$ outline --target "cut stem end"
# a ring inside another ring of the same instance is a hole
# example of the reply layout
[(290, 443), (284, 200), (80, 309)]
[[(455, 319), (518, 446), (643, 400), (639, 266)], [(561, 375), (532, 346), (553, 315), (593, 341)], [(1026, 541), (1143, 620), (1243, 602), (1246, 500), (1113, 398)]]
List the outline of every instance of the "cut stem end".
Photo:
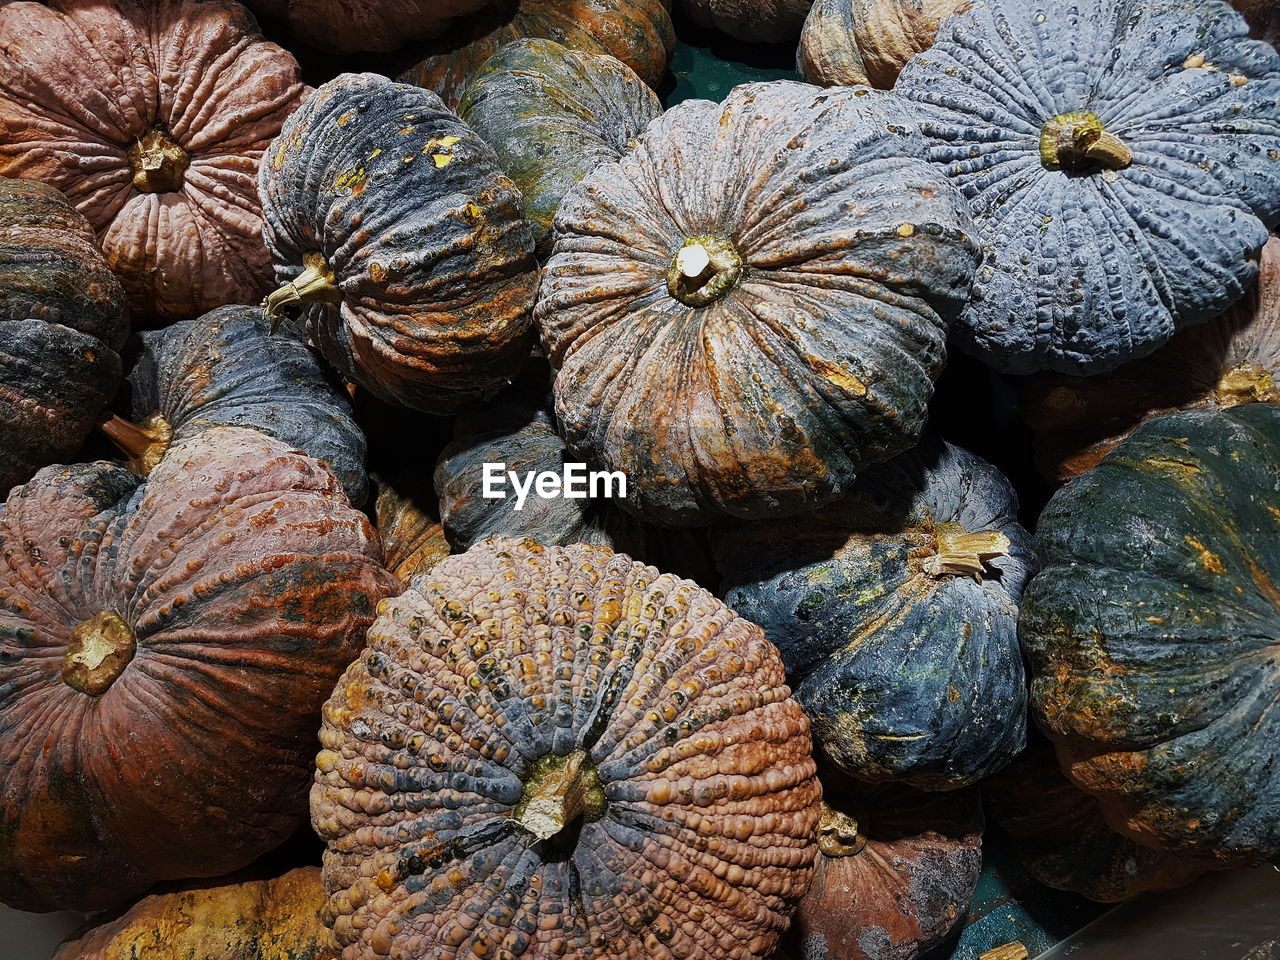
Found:
[(989, 563), (1000, 557), (1007, 556), (1012, 544), (1006, 534), (995, 530), (968, 532), (959, 523), (944, 523), (935, 530), (936, 553), (926, 558), (924, 564), (925, 573), (935, 577), (954, 576), (971, 577), (977, 581), (981, 581)]
[(130, 469), (147, 476), (164, 456), (172, 442), (173, 432), (171, 425), (158, 413), (151, 416), (141, 424), (135, 424), (117, 415), (113, 416), (99, 425), (100, 429), (128, 459)]
[(557, 835), (580, 817), (590, 822), (602, 817), (607, 804), (600, 779), (585, 750), (578, 749), (564, 757), (550, 756), (541, 760), (525, 785), (522, 797), (513, 814), (513, 820), (539, 840), (547, 840)]
[(866, 837), (860, 833), (857, 821), (852, 816), (834, 809), (823, 801), (818, 828), (818, 844), (821, 851), (826, 857), (846, 857), (856, 855), (862, 851), (866, 844)]
[(92, 696), (98, 696), (105, 692), (120, 675), (136, 653), (136, 637), (132, 630), (116, 612), (108, 610), (82, 622), (73, 630), (63, 662), (61, 677), (66, 684), (74, 689)]
[(683, 304), (695, 307), (705, 306), (722, 298), (738, 283), (742, 273), (742, 259), (729, 241), (713, 236), (687, 238), (674, 256), (667, 275), (668, 292)]
[(175, 192), (182, 187), (186, 170), (190, 161), (190, 156), (184, 148), (179, 145), (163, 127), (157, 126), (148, 131), (126, 151), (131, 167), (133, 186), (142, 193), (156, 193)]
[(337, 285), (336, 277), (323, 254), (316, 250), (303, 254), (303, 272), (295, 279), (286, 283), (266, 297), (262, 303), (267, 315), (272, 333), (276, 332), (286, 306), (296, 303), (340, 303), (341, 292)]
[(1129, 166), (1133, 158), (1132, 152), (1120, 138), (1107, 130), (1098, 115), (1087, 111), (1077, 111), (1056, 116), (1043, 125), (1040, 141), (1041, 163), (1048, 169), (1073, 171), (1085, 169), (1092, 165), (1099, 165), (1106, 169), (1117, 170)]

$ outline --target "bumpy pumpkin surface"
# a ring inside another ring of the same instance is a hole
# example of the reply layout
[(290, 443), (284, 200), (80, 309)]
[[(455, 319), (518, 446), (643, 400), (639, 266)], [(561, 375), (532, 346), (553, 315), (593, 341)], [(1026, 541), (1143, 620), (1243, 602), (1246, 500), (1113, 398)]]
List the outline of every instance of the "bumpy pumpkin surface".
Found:
[(286, 335), (271, 335), (269, 322), (260, 308), (228, 305), (196, 319), (142, 335), (143, 350), (129, 378), (132, 389), (132, 422), (116, 416), (102, 427), (130, 457), (130, 468), (147, 474), (174, 443), (218, 425), (254, 428), (331, 465), (352, 504), (361, 505), (367, 494), (364, 435), (352, 417), (349, 403), (331, 384), (319, 359), (302, 342)]
[(985, 254), (969, 302), (954, 332), (959, 343), (998, 369), (1015, 374), (1047, 369), (1078, 375), (1104, 372), (1160, 347), (1178, 327), (1210, 319), (1242, 296), (1257, 274), (1257, 254), (1280, 215), (1280, 54), (1264, 43), (1247, 39), (1244, 19), (1222, 2), (1166, 3), (1161, 0), (1082, 0), (1076, 3), (1026, 3), (1021, 0), (974, 0), (971, 9), (946, 20), (936, 45), (906, 66), (894, 89), (922, 110), (921, 129), (933, 140), (932, 156), (969, 198)]
[(702, 25), (716, 28), (739, 40), (754, 42), (778, 43), (795, 40), (814, 0), (682, 0), (683, 6), (693, 20)]
[(406, 586), (418, 575), (427, 572), (452, 552), (438, 515), (434, 494), (424, 497), (414, 495), (416, 485), (411, 476), (403, 474), (387, 480), (376, 478), (375, 523), (382, 541), (385, 566)]
[(146, 896), (120, 917), (97, 926), (60, 947), (51, 960), (338, 960), (337, 946), (320, 916), (325, 900), (319, 867), (303, 867), (267, 880), (239, 880), (233, 876), (221, 882), (187, 885), (183, 889)]
[(473, 13), (485, 6), (488, 0), (316, 0), (248, 0), (247, 5), (259, 13), (287, 20), (296, 38), (318, 49), (338, 53), (392, 51), (406, 44), (445, 32), (456, 18)]
[(716, 528), (711, 536), (729, 606), (763, 627), (782, 654), (795, 695), (812, 718), (815, 740), (838, 767), (862, 780), (899, 780), (926, 789), (948, 789), (974, 782), (1009, 762), (1024, 745), (1026, 704), (1024, 672), (1016, 634), (1019, 598), (1035, 564), (1028, 533), (1017, 523), (1017, 496), (999, 471), (964, 450), (928, 440), (914, 450), (866, 473), (848, 496), (832, 506), (800, 518)]
[(1040, 518), (1036, 541), (1045, 569), (1031, 582), (1024, 599), (1019, 632), (1033, 671), (1032, 703), (1071, 781), (1095, 796), (1108, 824), (1147, 845), (1230, 862), (1280, 858), (1280, 720), (1277, 639), (1280, 623), (1280, 405), (1251, 404), (1224, 411), (1191, 411), (1150, 419), (1092, 469), (1057, 492)]
[(535, 316), (554, 367), (557, 414), (569, 446), (609, 470), (623, 469), (636, 493), (625, 505), (649, 520), (675, 526), (710, 522), (718, 513), (750, 518), (810, 510), (841, 495), (863, 467), (901, 452), (918, 438), (935, 378), (944, 364), (945, 318), (955, 313), (968, 290), (976, 255), (963, 202), (937, 170), (911, 155), (919, 145), (906, 112), (891, 94), (778, 82), (740, 86), (721, 104), (687, 100), (653, 122), (622, 161), (601, 165), (568, 193), (557, 214), (555, 247), (542, 279)]
[(123, 282), (136, 319), (186, 319), (227, 303), (256, 302), (272, 280), (255, 187), (259, 157), (305, 94), (295, 59), (279, 46), (263, 41), (252, 15), (233, 0), (182, 0), (178, 2), (55, 0), (47, 5), (20, 1), (0, 9), (0, 173), (45, 181), (61, 189), (98, 233), (108, 263)]
[(48, 463), (72, 457), (119, 386), (122, 365), (117, 353), (129, 331), (123, 290), (105, 264), (88, 224), (55, 189), (38, 182), (0, 178), (0, 495)]
[(951, 14), (967, 6), (967, 0), (816, 0), (804, 23), (797, 55), (797, 67), (808, 81), (825, 86), (866, 84), (885, 89), (892, 88), (902, 67), (914, 56), (932, 46), (942, 22)]
[(547, 39), (576, 50), (613, 56), (635, 71), (648, 85), (657, 85), (664, 75), (676, 41), (669, 11), (669, 0), (628, 0), (624, 4), (613, 0), (497, 0), (475, 16), (460, 19), (444, 37), (424, 45), (421, 60), (397, 79), (432, 90), (450, 107), (458, 105), (468, 83), (503, 46), (522, 39)]
[(1107, 377), (1081, 378), (1045, 372), (1021, 383), (1020, 411), (1033, 432), (1037, 465), (1047, 480), (1060, 484), (1093, 467), (1138, 424), (1151, 416), (1180, 409), (1210, 407), (1229, 408), (1243, 403), (1280, 401), (1280, 238), (1272, 237), (1263, 248), (1257, 285), (1239, 302), (1215, 320), (1180, 331), (1164, 347), (1147, 357), (1122, 366)]
[(401, 597), (382, 606), (363, 657), (348, 669), (325, 708), (312, 805), (313, 826), (328, 841), (323, 878), (344, 960), (388, 955), (450, 960), (463, 957), (621, 957), (743, 960), (768, 955), (812, 873), (820, 798), (804, 714), (790, 697), (776, 652), (759, 628), (735, 615), (705, 590), (598, 546), (547, 547), (528, 541), (488, 541), (442, 563)]
[(377, 537), (363, 516), (351, 508), (329, 468), (256, 431), (217, 426), (174, 447), (146, 479), (111, 462), (47, 468), (12, 493), (0, 513), (0, 898), (22, 909), (95, 910), (126, 900), (158, 881), (220, 874), (243, 866), (290, 835), (305, 813), (318, 707), (361, 644), (378, 599), (400, 588), (381, 567)]
[(265, 303), (272, 318), (299, 303), (312, 341), (342, 374), (385, 401), (437, 413), (492, 395), (507, 381), (529, 352), (529, 312), (537, 279), (531, 224), (521, 216), (519, 191), (500, 171), (493, 150), (429, 92), (373, 74), (343, 74), (316, 90), (287, 123), (262, 163), (260, 182), (266, 237), (282, 286)]
[(459, 104), (458, 114), (496, 150), (501, 167), (521, 190), (524, 215), (534, 222), (541, 257), (550, 252), (552, 220), (566, 191), (602, 162), (620, 160), (650, 121), (663, 112), (657, 96), (632, 70), (615, 57), (572, 50), (550, 40), (521, 40), (503, 47), (477, 74)]

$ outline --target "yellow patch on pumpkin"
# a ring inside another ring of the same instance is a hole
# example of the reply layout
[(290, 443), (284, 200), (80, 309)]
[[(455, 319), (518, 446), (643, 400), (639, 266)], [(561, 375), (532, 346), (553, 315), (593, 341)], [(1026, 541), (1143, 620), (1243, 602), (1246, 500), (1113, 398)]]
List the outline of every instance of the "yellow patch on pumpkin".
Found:
[(1200, 564), (1206, 571), (1217, 574), (1226, 573), (1226, 569), (1220, 557), (1205, 547), (1202, 542), (1190, 536), (1185, 536), (1184, 539), (1191, 547), (1197, 551)]

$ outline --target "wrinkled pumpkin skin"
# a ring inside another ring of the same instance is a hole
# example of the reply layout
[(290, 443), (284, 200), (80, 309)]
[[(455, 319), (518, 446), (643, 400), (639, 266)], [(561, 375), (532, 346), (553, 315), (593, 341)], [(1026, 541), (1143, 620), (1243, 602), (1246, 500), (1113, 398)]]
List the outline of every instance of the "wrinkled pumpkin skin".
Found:
[(781, 43), (793, 40), (799, 35), (806, 16), (815, 0), (681, 0), (684, 8), (692, 20), (704, 26), (717, 29), (740, 41), (765, 43)]
[[(738, 86), (722, 104), (686, 100), (650, 124), (626, 158), (597, 168), (567, 194), (555, 221), (556, 241), (544, 274), (534, 315), (556, 375), (556, 409), (566, 440), (584, 459), (627, 474), (635, 495), (624, 505), (649, 521), (674, 527), (706, 524), (723, 515), (751, 518), (809, 511), (843, 494), (859, 471), (908, 448), (920, 434), (934, 380), (945, 362), (945, 324), (967, 295), (976, 255), (963, 202), (938, 171), (913, 156), (920, 143), (893, 95), (866, 90), (829, 90), (783, 81)], [(684, 280), (679, 264), (692, 248), (720, 256), (695, 279)]]
[(11, 493), (0, 514), (0, 900), (19, 909), (92, 911), (125, 901), (159, 881), (220, 874), (242, 867), (292, 834), (305, 812), (318, 708), (342, 669), (358, 651), (378, 600), (401, 588), (380, 566), (378, 538), (362, 515), (352, 509), (329, 468), (256, 431), (217, 426), (174, 447), (147, 479), (107, 462), (47, 468)]
[(522, 192), (524, 215), (534, 223), (540, 258), (550, 253), (552, 220), (566, 191), (602, 162), (620, 160), (649, 122), (663, 112), (658, 96), (629, 68), (612, 56), (576, 51), (549, 40), (519, 40), (500, 49), (475, 76), (458, 106), (458, 114), (495, 149), (501, 167)]
[(341, 54), (391, 51), (412, 42), (436, 36), (446, 31), (455, 19), (476, 12), (485, 6), (490, 0), (246, 0), (246, 5), (261, 14), (287, 20), (296, 39), (320, 50)]
[(0, 496), (48, 463), (72, 458), (119, 385), (122, 373), (118, 352), (128, 334), (128, 318), (123, 289), (105, 264), (88, 224), (55, 189), (38, 182), (0, 178)]
[(257, 302), (272, 280), (255, 187), (259, 157), (305, 94), (295, 59), (280, 46), (263, 41), (252, 15), (233, 0), (182, 0), (174, 2), (55, 0), (47, 5), (20, 1), (0, 9), (0, 174), (42, 180), (60, 189), (96, 230), (108, 263), (124, 284), (135, 320), (150, 322), (190, 318), (227, 303)]
[[(598, 546), (544, 547), (528, 540), (486, 542), (441, 564), (398, 599), (383, 605), (362, 658), (351, 666), (326, 704), (312, 800), (312, 824), (327, 843), (323, 876), (343, 960), (369, 960), (386, 953), (451, 960), (488, 953), (510, 958), (597, 957), (604, 943), (617, 957), (740, 960), (768, 955), (812, 876), (820, 798), (805, 718), (784, 684), (781, 662), (759, 628), (738, 617), (703, 589)], [(561, 808), (549, 788), (559, 774), (571, 781)]]
[[(1020, 593), (1036, 566), (1029, 535), (1017, 522), (1017, 498), (998, 470), (960, 448), (929, 439), (912, 451), (867, 472), (844, 500), (804, 517), (715, 528), (711, 538), (728, 605), (763, 628), (780, 650), (796, 697), (811, 718), (815, 740), (842, 771), (866, 781), (895, 780), (933, 791), (972, 784), (1010, 761), (1025, 744), (1025, 679), (1016, 631)], [(980, 555), (957, 546), (956, 534), (980, 534), (1001, 542)]]
[(406, 475), (399, 475), (389, 480), (377, 479), (377, 496), (375, 502), (375, 524), (382, 542), (385, 566), (407, 587), (416, 576), (427, 572), (452, 552), (437, 513), (434, 495), (426, 497), (414, 496), (416, 478)]
[(646, 83), (654, 87), (662, 79), (675, 46), (675, 35), (669, 12), (669, 0), (541, 0), (497, 0), (481, 12), (461, 20), (441, 38), (423, 45), (421, 60), (397, 78), (433, 91), (451, 108), (458, 104), (469, 82), (504, 45), (523, 39), (545, 39), (584, 52), (612, 55), (632, 69)]
[(1258, 271), (1258, 253), (1280, 216), (1280, 52), (1249, 38), (1243, 17), (1221, 2), (1165, 4), (1162, 0), (1084, 0), (1077, 4), (1031, 4), (1016, 0), (973, 0), (970, 10), (945, 20), (937, 44), (905, 66), (893, 90), (915, 102), (934, 159), (970, 201), (984, 254), (970, 301), (953, 332), (957, 343), (1001, 371), (1020, 374), (1044, 370), (1076, 375), (1100, 374), (1161, 347), (1178, 328), (1211, 319), (1244, 295)]
[[(443, 414), (498, 392), (524, 360), (530, 348), (530, 310), (537, 279), (531, 224), (521, 216), (519, 191), (500, 171), (494, 152), (431, 93), (372, 74), (343, 74), (316, 90), (287, 123), (261, 166), (260, 184), (266, 237), (281, 284), (305, 283), (312, 258), (318, 257), (334, 278), (303, 298), (300, 309), (311, 339), (338, 371), (383, 401)], [(300, 306), (284, 295), (279, 312), (297, 310)]]
[(131, 437), (145, 443), (129, 466), (143, 473), (175, 442), (196, 435), (214, 425), (243, 427), (258, 430), (329, 464), (342, 483), (348, 498), (355, 506), (363, 503), (367, 495), (364, 434), (353, 418), (348, 400), (332, 386), (319, 359), (300, 341), (282, 334), (272, 335), (264, 312), (257, 307), (229, 306), (162, 330), (142, 334), (143, 350), (129, 378), (132, 389), (132, 421), (154, 437)]
[(1280, 631), (1280, 404), (1249, 404), (1225, 411), (1196, 410), (1154, 418), (1137, 428), (1093, 469), (1057, 492), (1040, 518), (1036, 541), (1044, 566), (1025, 594), (1019, 632), (1033, 672), (1032, 703), (1071, 781), (1095, 797), (1109, 825), (1146, 845), (1229, 863), (1280, 859), (1280, 709), (1277, 705), (1277, 637)]

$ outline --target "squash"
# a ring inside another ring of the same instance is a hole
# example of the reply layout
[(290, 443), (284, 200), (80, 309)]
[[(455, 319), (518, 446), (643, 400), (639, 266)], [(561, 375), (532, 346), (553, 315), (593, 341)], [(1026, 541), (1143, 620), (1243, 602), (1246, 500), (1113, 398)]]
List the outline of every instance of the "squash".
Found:
[(550, 253), (551, 221), (566, 191), (602, 162), (621, 159), (650, 121), (663, 112), (659, 99), (630, 68), (612, 56), (576, 51), (549, 40), (520, 40), (502, 47), (473, 78), (458, 107), (458, 114), (495, 149), (501, 167), (522, 192), (524, 215), (534, 223), (540, 258)]
[(722, 104), (686, 100), (653, 122), (621, 162), (602, 164), (566, 194), (556, 219), (554, 251), (544, 270), (535, 315), (555, 376), (556, 409), (565, 439), (585, 460), (626, 473), (633, 494), (624, 505), (648, 521), (674, 527), (706, 524), (723, 515), (747, 518), (802, 513), (839, 497), (863, 468), (909, 448), (920, 434), (934, 380), (944, 365), (946, 320), (962, 306), (977, 258), (963, 201), (940, 173), (914, 155), (920, 145), (903, 105), (892, 94), (781, 82), (739, 85)]
[(1280, 52), (1246, 37), (1245, 20), (1222, 2), (1169, 4), (1155, 0), (1085, 0), (1071, 4), (1028, 4), (1018, 0), (974, 0), (969, 10), (947, 19), (934, 46), (904, 67), (894, 90), (915, 103), (933, 158), (970, 201), (985, 255), (968, 304), (953, 334), (958, 345), (1003, 372), (1023, 374), (1045, 369), (1080, 376), (1105, 372), (1159, 348), (1178, 328), (1211, 319), (1242, 297), (1258, 273), (1258, 253), (1280, 216), (1280, 127), (1274, 106), (1280, 94)]
[(132, 421), (116, 416), (101, 426), (129, 458), (129, 467), (146, 475), (176, 441), (197, 435), (215, 424), (256, 429), (329, 464), (339, 478), (350, 502), (359, 506), (367, 495), (364, 436), (352, 416), (349, 403), (327, 380), (319, 359), (302, 343), (290, 336), (270, 336), (268, 319), (260, 308), (229, 305), (195, 319), (142, 335), (142, 352), (128, 380), (132, 388)]
[(413, 496), (413, 476), (397, 475), (390, 481), (375, 478), (377, 493), (375, 504), (375, 524), (382, 542), (385, 566), (406, 586), (417, 576), (430, 570), (451, 553), (451, 548), (438, 517), (434, 497)]
[(51, 960), (129, 960), (169, 958), (179, 960), (339, 960), (336, 946), (320, 915), (324, 899), (319, 867), (301, 867), (267, 879), (243, 879), (235, 875), (215, 881), (183, 884), (178, 890), (154, 893), (140, 900), (121, 916), (95, 926), (58, 948)]
[(449, 108), (457, 105), (471, 79), (505, 45), (521, 39), (547, 39), (576, 50), (613, 56), (635, 71), (643, 81), (655, 87), (663, 77), (675, 46), (675, 34), (669, 12), (670, 0), (628, 0), (623, 4), (612, 0), (496, 0), (478, 14), (459, 20), (445, 36), (421, 46), (419, 61), (397, 79), (434, 91)]
[(965, 7), (967, 0), (816, 0), (804, 23), (797, 55), (797, 68), (807, 81), (824, 86), (868, 84), (883, 89), (892, 89), (902, 67), (914, 56), (932, 47), (941, 23), (951, 14)]
[(717, 29), (740, 41), (759, 43), (782, 43), (795, 40), (799, 35), (806, 16), (815, 0), (682, 0), (683, 9), (696, 24)]
[(380, 955), (586, 959), (608, 949), (612, 957), (744, 960), (768, 955), (812, 876), (820, 798), (805, 716), (784, 685), (781, 661), (763, 633), (700, 588), (599, 546), (544, 547), (529, 539), (485, 542), (444, 561), (397, 599), (384, 604), (360, 659), (351, 665), (326, 703), (312, 804), (312, 824), (326, 843), (323, 876), (333, 928), (346, 960)]
[(223, 304), (259, 300), (272, 280), (254, 182), (260, 156), (305, 94), (296, 60), (285, 50), (262, 39), (252, 15), (233, 0), (181, 0), (177, 2), (54, 0), (48, 4), (17, 2), (0, 7), (0, 174), (45, 181), (61, 190), (94, 227), (110, 266), (123, 282), (135, 320), (150, 322), (190, 318)]
[(1182, 409), (1210, 407), (1228, 408), (1245, 402), (1280, 402), (1280, 240), (1272, 236), (1262, 250), (1258, 283), (1243, 299), (1213, 321), (1177, 332), (1168, 344), (1149, 356), (1126, 364), (1107, 377), (1081, 379), (1060, 374), (1041, 373), (1020, 384), (1019, 406), (1023, 417), (1033, 431), (1036, 462), (1045, 478), (1058, 485), (1091, 468), (1138, 424), (1153, 415)]
[(1193, 410), (1154, 418), (1139, 426), (1094, 468), (1057, 492), (1041, 516), (1036, 539), (1045, 568), (1027, 587), (1020, 622), (1020, 636), (1032, 669), (1031, 702), (1071, 781), (1095, 797), (1107, 824), (1145, 845), (1228, 864), (1280, 859), (1280, 717), (1274, 647), (1280, 620), (1280, 404), (1256, 403), (1225, 410)]
[(1036, 567), (1029, 536), (1017, 522), (1017, 495), (999, 471), (960, 448), (930, 438), (912, 451), (865, 473), (845, 499), (805, 517), (717, 527), (712, 531), (712, 548), (722, 575), (725, 603), (763, 628), (781, 652), (796, 697), (811, 718), (815, 740), (838, 768), (864, 781), (892, 780), (935, 791), (969, 785), (1009, 762), (1025, 745), (1026, 683), (1015, 629), (1022, 588)]
[(914, 960), (940, 943), (964, 916), (982, 869), (983, 812), (978, 792), (973, 788), (940, 795), (918, 791), (902, 784), (862, 784), (823, 768), (824, 800), (818, 834), (819, 854), (812, 887), (800, 901), (784, 942), (806, 960)]
[(295, 39), (307, 45), (330, 53), (381, 52), (392, 51), (409, 43), (442, 34), (459, 17), (474, 13), (487, 5), (490, 0), (363, 0), (359, 2), (344, 0), (246, 0), (246, 5), (263, 15), (287, 21)]
[(243, 866), (291, 835), (304, 815), (320, 704), (360, 646), (378, 600), (401, 588), (381, 567), (377, 534), (349, 504), (329, 467), (260, 432), (234, 427), (214, 427), (176, 444), (146, 478), (108, 462), (46, 468), (13, 492), (0, 511), (0, 804), (0, 901), (22, 909), (91, 911), (119, 904), (159, 881), (221, 874)]
[(531, 224), (521, 217), (519, 191), (500, 171), (493, 151), (431, 93), (374, 74), (343, 74), (319, 88), (288, 121), (262, 163), (260, 181), (266, 241), (282, 285), (263, 303), (272, 320), (297, 303), (312, 341), (338, 371), (383, 401), (443, 414), (498, 392), (525, 359), (530, 347), (529, 313), (537, 280)]
[(0, 178), (0, 496), (47, 464), (73, 456), (116, 391), (122, 378), (119, 352), (129, 331), (124, 291), (106, 266), (87, 221), (54, 189), (38, 182)]
[(1233, 6), (1244, 15), (1251, 28), (1250, 36), (1270, 42), (1273, 46), (1280, 44), (1280, 9), (1270, 0), (1231, 0)]

